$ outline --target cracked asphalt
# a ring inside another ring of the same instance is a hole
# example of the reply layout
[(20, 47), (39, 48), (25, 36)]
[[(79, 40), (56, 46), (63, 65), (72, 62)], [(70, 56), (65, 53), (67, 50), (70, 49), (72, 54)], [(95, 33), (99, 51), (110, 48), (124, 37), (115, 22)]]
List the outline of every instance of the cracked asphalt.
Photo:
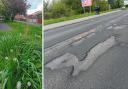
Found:
[[(79, 43), (64, 50), (63, 53), (71, 53), (78, 57), (80, 59), (78, 60), (83, 60), (84, 57), (86, 57), (87, 52), (93, 47), (97, 44), (103, 41), (111, 36), (114, 36), (116, 39), (116, 45), (111, 48), (103, 54), (97, 58), (97, 59), (94, 63), (88, 70), (80, 72), (79, 75), (75, 76), (71, 76), (71, 74), (73, 71), (73, 66), (54, 70), (51, 70), (47, 68), (44, 69), (44, 75), (45, 89), (128, 89), (128, 11), (121, 11), (121, 13), (111, 14), (106, 16), (95, 18), (96, 19), (100, 21), (102, 19), (108, 19), (105, 24), (104, 22), (106, 21), (96, 22), (95, 21), (96, 24), (86, 28), (82, 27), (83, 30), (83, 28), (85, 29), (84, 32), (87, 31), (88, 28), (97, 28), (100, 24), (101, 26), (102, 27), (97, 29), (99, 30), (93, 35), (86, 39), (82, 40), (83, 41)], [(56, 37), (52, 36), (53, 37), (52, 40), (57, 40)], [(45, 41), (48, 42), (48, 43), (53, 41)], [(111, 17), (113, 17), (114, 18), (110, 20)], [(72, 26), (72, 28), (70, 29), (76, 28)], [(80, 23), (83, 24), (84, 24), (84, 22)], [(47, 34), (51, 34), (52, 32), (51, 33), (47, 33)], [(74, 30), (77, 32), (79, 31)], [(58, 33), (61, 32), (60, 30)], [(56, 32), (58, 31), (56, 30), (55, 30)], [(62, 35), (63, 37), (65, 36), (63, 35)], [(64, 26), (63, 29), (64, 31)], [(57, 28), (60, 29), (62, 28)], [(81, 32), (84, 30), (80, 31)], [(62, 41), (61, 37), (60, 38)], [(54, 43), (55, 44), (57, 41)]]

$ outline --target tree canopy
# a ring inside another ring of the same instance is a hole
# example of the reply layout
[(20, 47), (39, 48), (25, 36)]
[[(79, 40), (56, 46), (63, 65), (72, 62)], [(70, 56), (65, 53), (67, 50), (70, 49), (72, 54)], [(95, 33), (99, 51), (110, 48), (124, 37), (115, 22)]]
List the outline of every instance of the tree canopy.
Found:
[(26, 11), (29, 6), (27, 3), (27, 0), (0, 0), (0, 9), (1, 7), (0, 11), (1, 15), (3, 15), (5, 18), (5, 20), (12, 20), (13, 21), (16, 14), (19, 14), (17, 13), (24, 15), (26, 14)]

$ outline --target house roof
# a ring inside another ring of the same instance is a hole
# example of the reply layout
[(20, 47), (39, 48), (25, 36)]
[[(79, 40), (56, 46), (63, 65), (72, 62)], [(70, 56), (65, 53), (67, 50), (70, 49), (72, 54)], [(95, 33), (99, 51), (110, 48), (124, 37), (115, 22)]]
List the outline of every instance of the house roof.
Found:
[(37, 18), (38, 15), (42, 14), (42, 11), (38, 11), (36, 12), (35, 12), (27, 16), (28, 18), (32, 19)]
[(35, 16), (43, 13), (41, 12), (43, 11), (39, 11), (35, 12), (29, 15), (31, 16)]

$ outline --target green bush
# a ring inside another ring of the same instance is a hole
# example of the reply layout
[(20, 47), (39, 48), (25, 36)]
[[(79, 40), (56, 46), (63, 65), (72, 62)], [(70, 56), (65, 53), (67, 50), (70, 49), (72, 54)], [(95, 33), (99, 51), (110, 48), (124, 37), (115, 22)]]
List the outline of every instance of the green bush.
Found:
[(47, 19), (49, 19), (53, 17), (51, 12), (45, 12), (44, 14), (44, 18)]
[(54, 3), (50, 8), (49, 12), (45, 12), (44, 17), (45, 19), (52, 18), (58, 18), (70, 16), (74, 14), (74, 11), (66, 6), (64, 3), (58, 2), (56, 3)]

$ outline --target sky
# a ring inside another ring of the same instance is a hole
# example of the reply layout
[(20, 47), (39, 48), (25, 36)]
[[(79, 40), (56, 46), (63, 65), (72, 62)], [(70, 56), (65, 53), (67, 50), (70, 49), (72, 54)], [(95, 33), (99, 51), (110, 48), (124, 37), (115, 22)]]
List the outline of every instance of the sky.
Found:
[(37, 11), (39, 11), (43, 9), (43, 7), (42, 0), (28, 0), (28, 3), (32, 6), (27, 10), (27, 14), (31, 14)]

